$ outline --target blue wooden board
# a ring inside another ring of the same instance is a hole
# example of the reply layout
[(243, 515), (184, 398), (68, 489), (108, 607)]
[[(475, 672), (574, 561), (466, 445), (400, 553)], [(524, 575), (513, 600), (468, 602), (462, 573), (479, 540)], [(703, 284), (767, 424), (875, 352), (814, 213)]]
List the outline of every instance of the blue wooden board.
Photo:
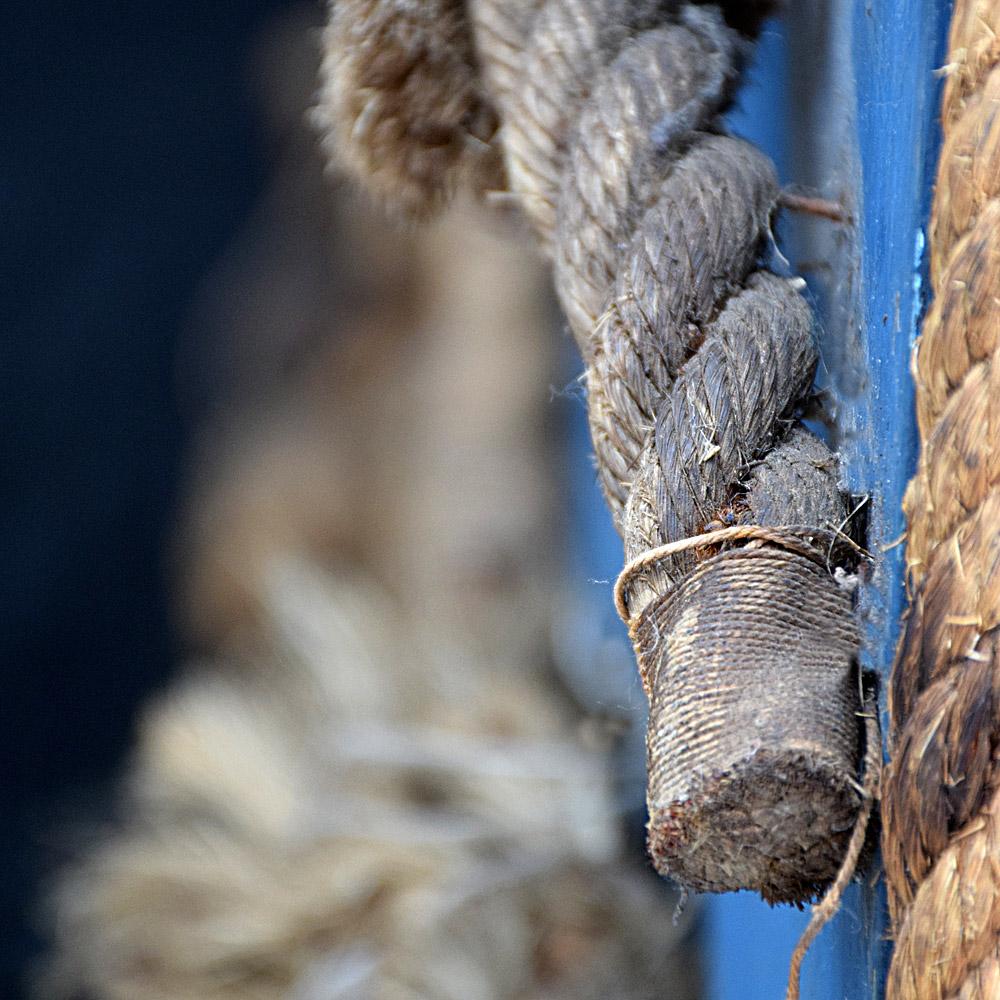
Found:
[[(939, 81), (934, 71), (943, 61), (950, 5), (943, 0), (815, 0), (788, 7), (783, 20), (766, 26), (754, 64), (729, 120), (731, 130), (756, 142), (775, 159), (783, 182), (804, 184), (846, 204), (855, 224), (843, 228), (815, 219), (785, 219), (778, 234), (783, 253), (808, 281), (818, 316), (824, 360), (818, 382), (828, 395), (828, 409), (835, 419), (830, 432), (844, 457), (849, 488), (857, 495), (869, 495), (869, 544), (877, 563), (860, 596), (865, 633), (863, 665), (888, 675), (902, 606), (903, 547), (887, 547), (902, 534), (901, 499), (917, 453), (909, 362), (925, 300), (926, 225), (938, 140)], [(792, 908), (770, 908), (749, 893), (707, 899), (702, 940), (707, 1000), (773, 1000), (784, 995), (789, 957), (807, 917)], [(878, 886), (851, 887), (841, 913), (817, 941), (803, 969), (803, 1000), (864, 1000), (880, 996), (888, 954), (883, 895)], [(610, 605), (610, 584), (621, 566), (621, 546), (595, 486), (585, 421), (579, 416), (574, 438), (573, 547), (577, 578), (589, 581), (581, 598), (591, 640), (626, 651), (610, 659), (618, 673), (629, 659), (622, 629)], [(615, 673), (605, 695), (633, 713), (642, 731), (641, 689)], [(625, 765), (624, 795), (630, 799), (642, 774)]]

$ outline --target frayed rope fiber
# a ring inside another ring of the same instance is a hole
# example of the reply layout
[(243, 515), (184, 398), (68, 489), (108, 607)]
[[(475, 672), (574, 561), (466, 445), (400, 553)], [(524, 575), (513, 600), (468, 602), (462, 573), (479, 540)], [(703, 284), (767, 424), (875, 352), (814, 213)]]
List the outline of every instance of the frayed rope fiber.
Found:
[[(757, 890), (769, 901), (810, 901), (835, 879), (856, 825), (871, 811), (860, 779), (865, 738), (856, 654), (858, 635), (849, 589), (839, 584), (857, 570), (858, 550), (842, 533), (850, 518), (834, 455), (800, 424), (797, 410), (811, 386), (817, 359), (810, 312), (795, 281), (774, 275), (759, 265), (779, 195), (773, 166), (754, 146), (723, 134), (720, 119), (751, 41), (715, 7), (647, 0), (468, 0), (467, 14), (478, 78), (500, 125), (489, 145), (502, 154), (510, 197), (523, 208), (553, 265), (557, 292), (587, 367), (588, 408), (599, 478), (624, 543), (627, 566), (616, 591), (650, 701), (648, 764), (649, 847), (657, 870), (698, 891)], [(335, 146), (365, 142), (358, 118), (333, 116)], [(344, 83), (342, 43), (328, 57), (327, 79)], [(349, 1), (346, 7), (406, 11), (411, 4)]]
[(883, 852), (896, 945), (886, 986), (889, 1000), (967, 1000), (1000, 997), (1000, 583), (1000, 121), (1000, 4), (994, 0), (956, 0), (953, 11), (942, 113), (944, 133), (932, 212), (930, 240), (933, 298), (913, 364), (922, 454), (906, 495), (909, 607), (890, 686), (891, 753), (883, 793)]

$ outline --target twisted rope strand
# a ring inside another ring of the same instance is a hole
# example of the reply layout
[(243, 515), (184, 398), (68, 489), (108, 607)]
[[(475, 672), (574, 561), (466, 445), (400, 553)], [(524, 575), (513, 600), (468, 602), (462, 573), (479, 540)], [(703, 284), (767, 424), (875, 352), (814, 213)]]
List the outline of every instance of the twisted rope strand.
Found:
[[(547, 0), (518, 6), (519, 54), (510, 31), (477, 30), (477, 49), (485, 77), (504, 81), (492, 97), (501, 114), (500, 140), (510, 185), (553, 263), (557, 293), (587, 366), (588, 411), (600, 482), (623, 538), (627, 563), (615, 591), (617, 604), (629, 627), (651, 705), (648, 740), (650, 849), (658, 870), (703, 891), (753, 887), (771, 900), (801, 900), (814, 896), (836, 873), (860, 807), (855, 632), (850, 600), (832, 577), (836, 568), (849, 574), (856, 560), (849, 548), (823, 542), (848, 517), (833, 455), (794, 420), (796, 406), (811, 386), (816, 360), (811, 317), (797, 284), (761, 270), (759, 260), (779, 193), (772, 165), (754, 147), (721, 133), (719, 115), (730, 96), (749, 42), (715, 8), (660, 0)], [(503, 24), (503, 0), (471, 0), (473, 25)], [(801, 537), (773, 530), (790, 523), (807, 525)]]
[(944, 134), (931, 223), (931, 272), (934, 300), (926, 318), (914, 366), (918, 423), (922, 444), (918, 470), (906, 493), (908, 587), (911, 599), (889, 690), (893, 753), (885, 778), (883, 850), (896, 943), (886, 991), (891, 1000), (1000, 997), (1000, 549), (1000, 226), (1000, 4), (995, 0), (957, 0), (953, 13), (942, 115)]

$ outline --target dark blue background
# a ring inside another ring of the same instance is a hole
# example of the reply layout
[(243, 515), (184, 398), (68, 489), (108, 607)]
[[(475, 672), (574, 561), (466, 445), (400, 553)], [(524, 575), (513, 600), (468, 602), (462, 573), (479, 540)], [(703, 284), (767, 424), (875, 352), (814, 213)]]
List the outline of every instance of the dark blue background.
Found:
[(2, 458), (0, 636), (4, 801), (0, 864), (0, 997), (17, 998), (24, 963), (39, 947), (28, 917), (40, 875), (58, 854), (59, 829), (98, 808), (130, 742), (134, 709), (147, 692), (165, 680), (178, 656), (168, 618), (164, 541), (177, 494), (177, 477), (188, 431), (177, 408), (173, 366), (179, 331), (202, 274), (241, 222), (268, 171), (248, 78), (247, 53), (269, 14), (289, 5), (278, 0), (59, 3), (34, 0), (6, 19), (0, 44), (0, 189), (2, 301)]

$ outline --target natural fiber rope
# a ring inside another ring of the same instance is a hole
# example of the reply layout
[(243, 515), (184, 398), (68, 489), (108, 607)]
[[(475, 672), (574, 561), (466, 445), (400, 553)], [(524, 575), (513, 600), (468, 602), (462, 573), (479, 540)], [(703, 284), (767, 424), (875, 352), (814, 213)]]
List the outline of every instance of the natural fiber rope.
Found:
[[(661, 0), (469, 0), (468, 11), (480, 78), (502, 125), (498, 137), (510, 187), (554, 264), (557, 291), (587, 366), (588, 407), (600, 481), (624, 540), (628, 567), (618, 590), (650, 698), (649, 765), (650, 849), (657, 869), (698, 890), (753, 888), (772, 901), (813, 899), (836, 875), (863, 799), (858, 783), (861, 742), (856, 628), (849, 591), (856, 555), (829, 540), (850, 520), (834, 456), (796, 420), (797, 408), (810, 388), (817, 359), (810, 313), (796, 281), (778, 277), (761, 266), (779, 193), (772, 165), (751, 145), (722, 134), (720, 122), (749, 40), (718, 8)], [(339, 0), (326, 73), (334, 111), (329, 116), (341, 158), (367, 181), (366, 169), (406, 178), (410, 151), (375, 145), (370, 122), (387, 106), (393, 122), (420, 120), (420, 100), (392, 77), (360, 83), (365, 63), (349, 51), (350, 33), (375, 23), (387, 38), (391, 10), (404, 27), (414, 27), (414, 0)], [(697, 536), (729, 526), (750, 545), (704, 547)], [(756, 20), (760, 5), (733, 3), (735, 17)], [(789, 524), (806, 526), (795, 539), (777, 529)], [(410, 61), (409, 77), (431, 65)], [(426, 34), (435, 30), (430, 18), (417, 26)], [(436, 80), (438, 99), (449, 83)]]
[[(649, 761), (650, 848), (658, 869), (700, 889), (755, 888), (770, 899), (803, 899), (834, 876), (857, 805), (856, 690), (851, 684), (854, 637), (850, 603), (825, 569), (805, 572), (822, 560), (807, 541), (775, 530), (790, 522), (809, 526), (803, 536), (818, 539), (846, 519), (833, 456), (794, 421), (794, 408), (811, 384), (816, 357), (808, 310), (795, 283), (769, 274), (758, 265), (778, 195), (772, 167), (752, 146), (719, 133), (719, 113), (727, 103), (747, 42), (716, 9), (645, 0), (549, 0), (543, 3), (476, 0), (470, 4), (482, 70), (493, 83), (508, 181), (554, 264), (557, 291), (587, 366), (588, 405), (599, 478), (625, 542), (627, 565), (615, 587), (616, 605), (628, 624), (650, 701)], [(766, 720), (778, 703), (797, 697), (809, 704), (815, 742)], [(811, 799), (828, 821), (826, 829), (797, 830), (795, 779), (802, 780), (800, 805)], [(686, 670), (708, 674), (717, 666), (729, 676), (715, 699)], [(794, 761), (781, 788), (768, 787), (767, 772), (786, 751)], [(740, 539), (769, 550), (758, 560), (716, 546)], [(741, 722), (732, 702), (760, 728), (741, 742), (730, 733)], [(778, 648), (795, 664), (798, 646), (807, 646), (797, 672), (774, 669)], [(790, 607), (798, 597), (818, 602), (797, 622)], [(809, 690), (824, 667), (833, 678), (827, 691)], [(788, 827), (769, 842), (775, 807)], [(789, 614), (764, 618), (768, 601)], [(721, 520), (733, 526), (702, 534)]]
[(1000, 997), (1000, 517), (1000, 114), (1000, 1), (955, 0), (942, 116), (944, 135), (931, 222), (931, 275), (934, 295), (915, 360), (918, 422), (922, 444), (918, 470), (906, 493), (908, 586), (911, 601), (890, 690), (891, 760), (885, 779), (883, 849), (896, 942), (886, 994), (894, 1000)]

